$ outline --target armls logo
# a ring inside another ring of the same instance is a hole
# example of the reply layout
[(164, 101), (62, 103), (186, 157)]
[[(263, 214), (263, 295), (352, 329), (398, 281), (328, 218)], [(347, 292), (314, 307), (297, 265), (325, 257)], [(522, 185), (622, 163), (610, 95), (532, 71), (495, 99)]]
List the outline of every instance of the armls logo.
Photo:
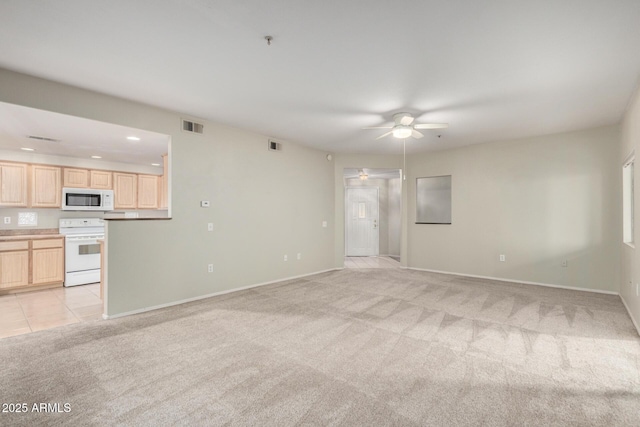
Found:
[(71, 403), (34, 403), (31, 408), (31, 412), (48, 413), (67, 413), (71, 412)]

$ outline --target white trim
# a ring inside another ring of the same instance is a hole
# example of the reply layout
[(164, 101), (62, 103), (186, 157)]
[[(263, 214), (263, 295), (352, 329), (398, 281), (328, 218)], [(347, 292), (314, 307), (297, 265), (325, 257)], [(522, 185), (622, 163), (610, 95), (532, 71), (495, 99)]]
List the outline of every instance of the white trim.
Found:
[(624, 298), (622, 294), (620, 294), (620, 297), (631, 319), (634, 326), (635, 326), (636, 330), (640, 336), (640, 327), (633, 316), (631, 311)]
[(572, 290), (596, 293), (612, 295), (619, 295), (619, 293), (614, 291), (609, 291), (596, 289), (592, 289), (559, 285), (536, 282), (524, 281), (516, 279), (510, 279), (493, 277), (452, 272), (418, 268), (410, 267), (406, 267), (407, 269), (420, 271), (424, 271), (444, 274), (461, 276), (493, 280), (505, 282), (516, 283), (540, 286)]
[(101, 318), (108, 320), (141, 313), (182, 304), (212, 297), (249, 289), (275, 283), (306, 277), (331, 271), (340, 270), (339, 268), (332, 268), (314, 272), (270, 281), (222, 291), (185, 299), (181, 300), (153, 306), (116, 314), (112, 315), (103, 314)]

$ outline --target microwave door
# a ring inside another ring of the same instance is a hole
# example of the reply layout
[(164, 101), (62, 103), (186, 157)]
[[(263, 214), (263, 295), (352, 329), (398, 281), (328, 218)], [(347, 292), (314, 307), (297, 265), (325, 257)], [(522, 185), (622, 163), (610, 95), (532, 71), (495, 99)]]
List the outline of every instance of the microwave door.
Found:
[(64, 209), (69, 210), (95, 210), (100, 208), (101, 204), (101, 194), (86, 194), (80, 193), (68, 192), (64, 195), (65, 197)]

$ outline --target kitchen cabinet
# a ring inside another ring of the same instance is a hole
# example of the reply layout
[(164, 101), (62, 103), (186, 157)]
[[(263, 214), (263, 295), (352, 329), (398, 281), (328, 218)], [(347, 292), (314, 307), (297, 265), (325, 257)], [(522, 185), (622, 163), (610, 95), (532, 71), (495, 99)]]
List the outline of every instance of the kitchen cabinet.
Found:
[(158, 202), (158, 187), (159, 183), (158, 176), (152, 175), (138, 175), (138, 189), (137, 208), (142, 209), (157, 209), (159, 205)]
[(27, 194), (28, 188), (27, 180), (28, 172), (28, 165), (16, 163), (0, 163), (0, 206), (5, 207), (25, 207), (29, 204)]
[(94, 170), (90, 170), (90, 188), (97, 189), (112, 189), (113, 185), (112, 181), (113, 173), (110, 171)]
[(0, 238), (0, 294), (23, 291), (44, 286), (61, 286), (64, 281), (65, 270), (64, 249), (64, 237), (59, 235), (35, 236), (25, 236)]
[(84, 188), (89, 188), (89, 171), (86, 169), (64, 168), (63, 173), (63, 187)]
[(36, 285), (41, 284), (60, 282), (64, 281), (64, 243), (61, 237), (56, 239), (50, 239), (36, 240), (32, 241), (32, 284)]
[(31, 207), (54, 208), (61, 208), (61, 167), (41, 165), (31, 165)]
[(137, 174), (114, 172), (113, 175), (114, 197), (115, 201), (114, 205), (115, 209), (137, 209)]
[(16, 287), (25, 286), (29, 284), (29, 241), (13, 241), (11, 242), (0, 242), (0, 290)]
[(159, 208), (164, 209), (168, 207), (168, 154), (162, 154), (163, 164), (163, 175), (159, 179), (160, 182), (158, 187), (160, 192), (159, 199)]

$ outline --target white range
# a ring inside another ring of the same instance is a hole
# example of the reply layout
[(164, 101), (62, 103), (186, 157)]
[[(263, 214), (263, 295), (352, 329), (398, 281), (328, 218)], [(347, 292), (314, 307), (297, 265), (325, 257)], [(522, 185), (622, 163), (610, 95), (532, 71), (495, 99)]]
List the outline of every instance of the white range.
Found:
[(100, 282), (100, 275), (101, 257), (99, 240), (104, 238), (104, 223), (103, 219), (97, 218), (70, 218), (59, 220), (59, 233), (65, 235), (65, 276), (64, 287), (96, 283)]

